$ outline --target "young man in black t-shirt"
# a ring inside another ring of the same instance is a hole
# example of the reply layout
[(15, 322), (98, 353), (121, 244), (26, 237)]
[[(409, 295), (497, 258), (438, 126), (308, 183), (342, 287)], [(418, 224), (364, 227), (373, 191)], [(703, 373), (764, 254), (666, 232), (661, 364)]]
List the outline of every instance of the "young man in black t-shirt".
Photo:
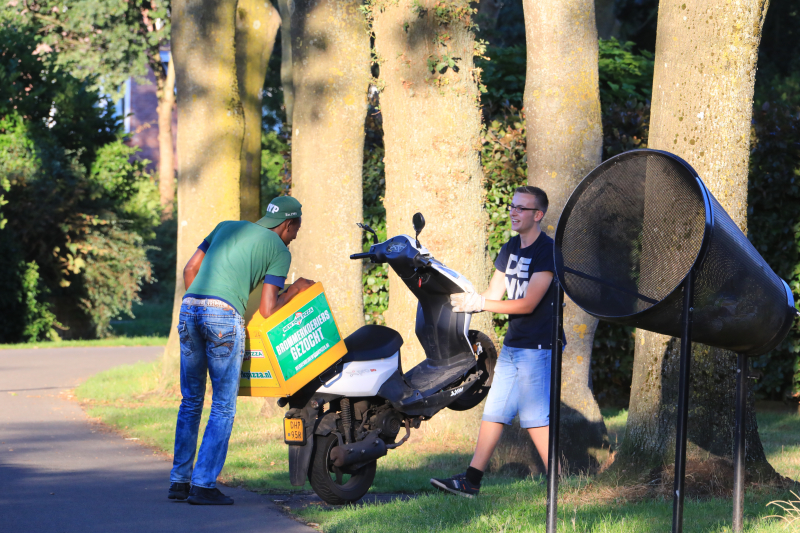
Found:
[[(485, 293), (463, 293), (450, 296), (453, 309), (458, 312), (477, 312), (486, 311), (509, 314), (509, 326), (495, 369), (492, 385), (488, 394), (474, 456), (466, 472), (447, 479), (430, 479), (436, 488), (471, 498), (478, 494), (483, 473), (501, 436), (504, 425), (510, 425), (515, 416), (519, 414), (521, 427), (526, 428), (545, 465), (548, 457), (550, 384), (550, 369), (552, 326), (553, 275), (554, 269), (553, 240), (540, 230), (540, 222), (548, 208), (547, 194), (537, 187), (525, 186), (517, 189), (509, 206), (512, 229), (519, 233), (503, 246), (495, 262), (496, 270)], [(501, 300), (505, 292), (508, 300)]]

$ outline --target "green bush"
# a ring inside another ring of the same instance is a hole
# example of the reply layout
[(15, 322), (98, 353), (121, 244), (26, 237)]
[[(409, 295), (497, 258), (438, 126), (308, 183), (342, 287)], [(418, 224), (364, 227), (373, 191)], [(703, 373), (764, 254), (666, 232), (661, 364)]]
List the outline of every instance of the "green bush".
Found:
[(146, 249), (141, 236), (133, 232), (124, 230), (116, 223), (98, 219), (87, 219), (87, 223), (92, 225), (91, 229), (85, 227), (86, 233), (76, 250), (78, 258), (83, 259), (84, 265), (80, 273), (85, 296), (81, 298), (81, 306), (91, 318), (94, 328), (94, 335), (100, 339), (110, 334), (110, 321), (124, 313), (133, 318), (132, 303), (140, 302), (139, 293), (142, 283), (151, 281), (151, 266), (146, 256)]
[(261, 170), (261, 205), (262, 217), (266, 212), (266, 208), (270, 200), (287, 192), (289, 188), (287, 177), (290, 172), (290, 146), (284, 135), (275, 131), (264, 131), (262, 135)]
[(155, 235), (154, 229), (159, 225), (161, 209), (159, 192), (157, 186), (146, 170), (149, 161), (135, 158), (138, 148), (127, 146), (120, 138), (98, 148), (96, 157), (92, 163), (88, 175), (89, 188), (87, 197), (95, 203), (93, 209), (107, 212), (106, 217), (124, 221), (126, 229), (135, 233), (146, 239), (153, 239)]
[(651, 96), (654, 65), (654, 58), (653, 54), (645, 50), (634, 52), (635, 43), (631, 42), (621, 43), (614, 37), (608, 40), (600, 39), (598, 60), (599, 74), (599, 85), (601, 104), (605, 111), (611, 104), (623, 104), (631, 100), (641, 102), (649, 101)]
[(23, 320), (24, 328), (22, 332), (22, 337), (25, 342), (34, 342), (42, 340), (58, 341), (60, 338), (55, 328), (60, 327), (50, 305), (42, 300), (41, 296), (45, 295), (49, 292), (40, 281), (38, 270), (38, 265), (34, 262), (20, 263), (21, 283), (20, 303), (23, 311)]
[(488, 59), (479, 57), (475, 59), (476, 67), (481, 69), (481, 80), (487, 91), (481, 98), (485, 117), (492, 118), (506, 108), (513, 107), (517, 109), (522, 108), (526, 71), (526, 49), (524, 45), (506, 47), (488, 46), (486, 52)]
[(75, 338), (107, 335), (109, 321), (121, 313), (130, 314), (142, 283), (152, 279), (144, 240), (152, 238), (160, 216), (158, 193), (150, 175), (145, 170), (146, 161), (135, 160), (136, 149), (126, 146), (117, 134), (119, 127), (109, 102), (88, 88), (93, 80), (79, 81), (55, 66), (55, 54), (33, 55), (40, 36), (13, 24), (0, 24), (0, 173), (2, 184), (4, 225), (0, 237), (4, 253), (0, 263), (0, 343), (54, 336), (55, 317), (65, 325), (64, 336)]

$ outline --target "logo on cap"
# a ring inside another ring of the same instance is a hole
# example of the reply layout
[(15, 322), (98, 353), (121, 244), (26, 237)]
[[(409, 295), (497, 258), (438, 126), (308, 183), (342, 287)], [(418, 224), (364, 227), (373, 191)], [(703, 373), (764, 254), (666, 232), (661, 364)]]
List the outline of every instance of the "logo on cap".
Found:
[(270, 203), (267, 208), (267, 212), (273, 213), (277, 213), (279, 211), (279, 207), (271, 203)]

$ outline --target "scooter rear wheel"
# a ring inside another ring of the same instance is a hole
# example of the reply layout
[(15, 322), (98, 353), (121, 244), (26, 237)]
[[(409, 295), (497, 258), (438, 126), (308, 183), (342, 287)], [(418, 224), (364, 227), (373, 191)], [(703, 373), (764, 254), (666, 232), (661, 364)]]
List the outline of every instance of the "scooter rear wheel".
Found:
[(341, 505), (357, 501), (365, 495), (374, 481), (377, 461), (371, 461), (364, 466), (356, 470), (335, 467), (330, 457), (331, 450), (338, 445), (338, 439), (333, 433), (325, 436), (316, 436), (314, 453), (308, 476), (309, 481), (316, 494), (326, 503), (334, 505)]

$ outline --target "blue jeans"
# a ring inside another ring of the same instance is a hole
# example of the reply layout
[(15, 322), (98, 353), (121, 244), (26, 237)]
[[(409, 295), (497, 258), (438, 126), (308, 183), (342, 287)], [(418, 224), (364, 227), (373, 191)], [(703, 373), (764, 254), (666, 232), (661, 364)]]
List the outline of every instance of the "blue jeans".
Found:
[[(184, 304), (181, 308), (178, 328), (180, 339), (180, 380), (182, 399), (177, 418), (173, 466), (170, 477), (171, 482), (185, 483), (191, 481), (192, 485), (205, 488), (215, 488), (216, 480), (224, 465), (235, 415), (245, 340), (244, 319), (234, 310), (200, 306), (191, 306)], [(206, 374), (210, 376), (212, 387), (212, 406), (194, 470), (193, 466), (206, 387)]]
[(519, 414), (521, 428), (527, 428), (549, 426), (551, 349), (535, 349), (515, 348), (504, 345), (498, 357), (491, 386), (486, 401), (482, 420), (510, 425), (514, 417)]

